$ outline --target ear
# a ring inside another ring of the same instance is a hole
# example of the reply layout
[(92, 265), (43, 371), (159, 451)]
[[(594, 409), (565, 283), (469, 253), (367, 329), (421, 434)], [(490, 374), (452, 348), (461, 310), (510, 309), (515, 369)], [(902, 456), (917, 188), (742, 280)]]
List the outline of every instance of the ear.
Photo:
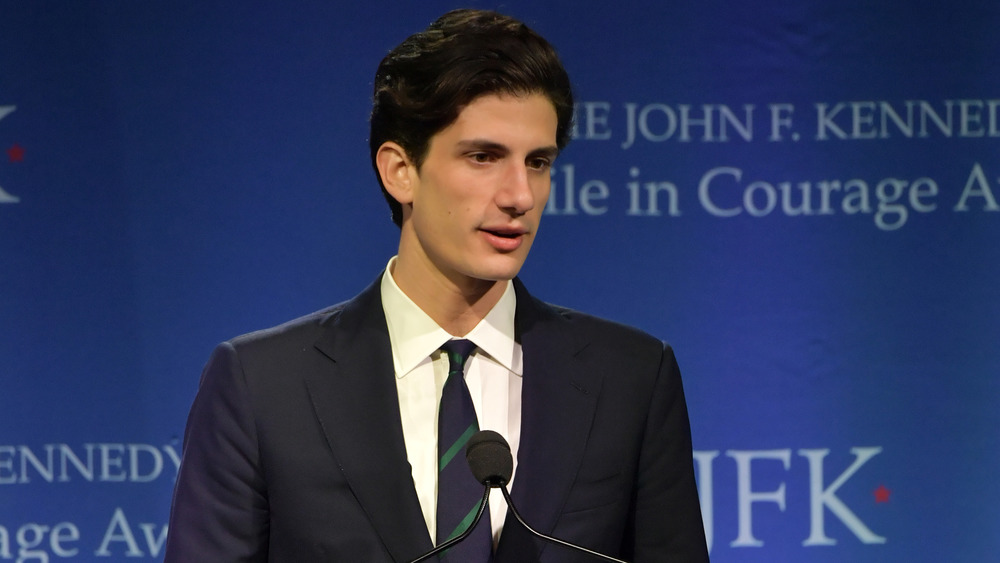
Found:
[(387, 141), (380, 146), (376, 155), (376, 164), (379, 175), (386, 190), (394, 199), (404, 206), (412, 202), (413, 198), (413, 177), (412, 172), (414, 167), (405, 150), (395, 142)]

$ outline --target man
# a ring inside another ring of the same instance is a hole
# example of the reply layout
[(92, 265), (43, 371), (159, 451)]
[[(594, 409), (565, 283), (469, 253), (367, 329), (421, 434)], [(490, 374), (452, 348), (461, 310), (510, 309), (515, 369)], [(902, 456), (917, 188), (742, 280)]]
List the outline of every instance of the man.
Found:
[[(525, 519), (541, 532), (631, 561), (708, 561), (694, 479), (687, 411), (671, 348), (640, 331), (539, 302), (515, 278), (536, 235), (550, 187), (550, 166), (569, 138), (573, 101), (568, 78), (551, 45), (520, 22), (491, 12), (460, 10), (445, 15), (389, 53), (376, 74), (370, 141), (373, 165), (400, 232), (399, 251), (376, 282), (352, 300), (275, 328), (247, 335), (220, 345), (207, 365), (190, 415), (171, 516), (166, 561), (409, 561), (465, 529), (444, 512), (454, 483), (445, 475), (442, 433), (455, 414), (445, 406), (454, 396), (471, 403), (472, 427), (495, 430), (508, 439), (517, 463), (510, 494)], [(496, 491), (480, 529), (486, 534), (481, 545), (472, 537), (445, 553), (443, 561), (584, 561), (588, 557), (534, 538), (507, 516), (504, 501)], [(472, 343), (459, 355), (439, 349), (458, 339)]]

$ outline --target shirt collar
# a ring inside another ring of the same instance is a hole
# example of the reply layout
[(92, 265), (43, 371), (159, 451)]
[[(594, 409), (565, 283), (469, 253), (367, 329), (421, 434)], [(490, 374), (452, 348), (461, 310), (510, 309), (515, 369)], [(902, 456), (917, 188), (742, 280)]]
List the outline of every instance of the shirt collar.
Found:
[[(423, 362), (430, 361), (430, 356), (439, 349), (441, 345), (452, 337), (401, 291), (390, 274), (396, 257), (389, 260), (381, 282), (380, 291), (390, 339), (396, 376), (402, 378)], [(494, 360), (516, 375), (522, 375), (523, 369), (520, 354), (515, 354), (514, 321), (516, 306), (516, 298), (512, 282), (508, 281), (505, 291), (497, 303), (482, 320), (464, 338), (469, 339)]]

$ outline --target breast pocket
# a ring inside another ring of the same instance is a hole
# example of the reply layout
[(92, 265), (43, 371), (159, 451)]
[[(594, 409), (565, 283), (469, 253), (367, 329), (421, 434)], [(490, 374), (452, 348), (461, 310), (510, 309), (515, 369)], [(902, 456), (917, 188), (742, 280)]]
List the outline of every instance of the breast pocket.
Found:
[(617, 463), (606, 459), (604, 463), (584, 464), (572, 486), (563, 513), (567, 514), (596, 509), (619, 503), (625, 503), (629, 502), (630, 490), (619, 459)]

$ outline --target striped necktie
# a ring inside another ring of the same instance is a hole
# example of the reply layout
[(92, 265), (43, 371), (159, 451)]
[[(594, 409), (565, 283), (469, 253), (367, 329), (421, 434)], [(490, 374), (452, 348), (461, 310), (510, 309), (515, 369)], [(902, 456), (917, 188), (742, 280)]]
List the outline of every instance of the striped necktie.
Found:
[[(473, 520), (484, 491), (484, 486), (476, 481), (465, 461), (465, 446), (470, 437), (478, 431), (479, 427), (473, 403), (464, 378), (464, 364), (476, 346), (469, 340), (449, 340), (441, 348), (449, 357), (449, 373), (443, 391), (439, 410), (438, 431), (438, 449), (439, 461), (437, 519), (437, 545), (462, 533)], [(489, 561), (492, 553), (492, 533), (487, 512), (471, 535), (461, 542), (445, 551), (442, 560), (451, 563), (472, 563)]]

